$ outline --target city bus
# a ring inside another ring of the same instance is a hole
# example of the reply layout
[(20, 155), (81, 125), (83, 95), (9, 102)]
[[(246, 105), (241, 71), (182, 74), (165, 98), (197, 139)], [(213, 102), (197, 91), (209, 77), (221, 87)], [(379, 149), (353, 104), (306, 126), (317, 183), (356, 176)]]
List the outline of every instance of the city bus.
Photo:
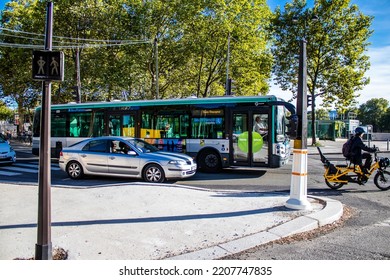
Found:
[[(162, 150), (182, 153), (186, 153), (196, 159), (200, 170), (207, 172), (219, 172), (222, 168), (233, 167), (264, 167), (277, 168), (282, 166), (288, 162), (290, 154), (290, 142), (287, 134), (288, 116), (295, 114), (295, 106), (272, 95), (266, 96), (225, 96), (221, 97), (123, 101), (80, 103), (71, 103), (51, 106), (51, 143), (52, 155), (58, 154), (62, 147), (67, 147), (86, 138), (110, 135), (117, 136), (141, 138)], [(40, 119), (41, 107), (35, 110), (33, 126), (33, 137), (32, 154), (39, 155)], [(253, 131), (257, 121), (262, 122), (263, 131)]]

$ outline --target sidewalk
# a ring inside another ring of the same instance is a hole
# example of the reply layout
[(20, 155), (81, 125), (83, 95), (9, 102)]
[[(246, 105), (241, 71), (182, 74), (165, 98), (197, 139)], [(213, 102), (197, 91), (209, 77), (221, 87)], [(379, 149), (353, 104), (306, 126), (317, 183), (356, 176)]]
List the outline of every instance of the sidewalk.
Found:
[[(343, 209), (340, 202), (326, 198), (309, 197), (313, 210), (307, 211), (288, 210), (284, 205), (289, 197), (279, 193), (220, 191), (208, 191), (177, 185), (151, 185), (138, 183), (125, 185), (85, 189), (51, 188), (52, 216), (51, 240), (53, 248), (60, 247), (68, 251), (69, 259), (76, 260), (117, 260), (198, 259), (209, 260), (219, 258), (296, 233), (307, 231), (335, 221), (341, 217)], [(37, 220), (38, 186), (15, 185), (0, 183), (0, 260), (9, 260), (20, 258), (30, 258), (34, 256), (37, 232), (36, 224)]]
[[(339, 155), (342, 157), (342, 145), (348, 140), (344, 139), (336, 139), (336, 141), (326, 140), (317, 140), (320, 145), (319, 147), (324, 154), (328, 154)], [(371, 147), (378, 147), (380, 152), (380, 153), (377, 154), (379, 155), (383, 154), (384, 156), (388, 157), (390, 152), (390, 144), (385, 141), (370, 141), (370, 143), (364, 140), (364, 144), (368, 145)], [(318, 154), (318, 152), (317, 147), (312, 146), (311, 143), (312, 143), (311, 139), (308, 139), (307, 145), (308, 153), (311, 154)], [(293, 146), (293, 142), (291, 145)]]

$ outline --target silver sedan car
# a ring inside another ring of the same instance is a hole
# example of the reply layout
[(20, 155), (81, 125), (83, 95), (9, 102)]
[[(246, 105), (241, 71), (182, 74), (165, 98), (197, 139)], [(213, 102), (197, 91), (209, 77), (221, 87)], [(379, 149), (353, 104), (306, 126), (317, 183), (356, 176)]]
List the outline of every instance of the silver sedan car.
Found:
[(165, 180), (187, 178), (192, 176), (196, 173), (197, 165), (192, 158), (184, 154), (174, 153), (161, 151), (141, 139), (108, 136), (88, 139), (75, 144), (62, 150), (60, 154), (59, 165), (61, 169), (67, 173), (70, 178), (74, 179), (78, 179), (86, 175), (102, 175), (140, 178), (148, 182), (164, 182)]

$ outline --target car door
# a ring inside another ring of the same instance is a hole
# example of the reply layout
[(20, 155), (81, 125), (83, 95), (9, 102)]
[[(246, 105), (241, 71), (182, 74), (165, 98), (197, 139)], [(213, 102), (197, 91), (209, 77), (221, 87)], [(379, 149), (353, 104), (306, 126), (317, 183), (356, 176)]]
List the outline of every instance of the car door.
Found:
[[(111, 144), (112, 147), (110, 155), (108, 157), (108, 168), (110, 175), (134, 176), (135, 177), (139, 176), (143, 168), (140, 165), (140, 160), (139, 155), (128, 146), (125, 142), (119, 141), (112, 141)], [(123, 146), (126, 145), (130, 148), (126, 154), (120, 146)]]
[(108, 172), (108, 167), (107, 162), (109, 154), (110, 155), (108, 147), (108, 140), (92, 140), (86, 144), (82, 150), (79, 154), (79, 160), (83, 166), (83, 168), (92, 173), (107, 174)]

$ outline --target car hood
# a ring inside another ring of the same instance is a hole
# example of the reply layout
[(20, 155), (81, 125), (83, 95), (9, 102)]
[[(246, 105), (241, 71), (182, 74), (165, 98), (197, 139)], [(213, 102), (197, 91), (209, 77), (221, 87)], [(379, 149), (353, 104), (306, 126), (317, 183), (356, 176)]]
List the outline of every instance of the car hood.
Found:
[(1, 153), (10, 152), (10, 146), (6, 144), (2, 144), (1, 146), (0, 144), (0, 151)]
[(163, 157), (168, 160), (174, 160), (179, 159), (187, 161), (190, 160), (190, 161), (193, 160), (190, 156), (183, 154), (168, 152), (160, 151), (156, 151), (158, 152), (146, 153), (144, 154), (150, 156), (154, 157), (155, 156), (160, 158)]

